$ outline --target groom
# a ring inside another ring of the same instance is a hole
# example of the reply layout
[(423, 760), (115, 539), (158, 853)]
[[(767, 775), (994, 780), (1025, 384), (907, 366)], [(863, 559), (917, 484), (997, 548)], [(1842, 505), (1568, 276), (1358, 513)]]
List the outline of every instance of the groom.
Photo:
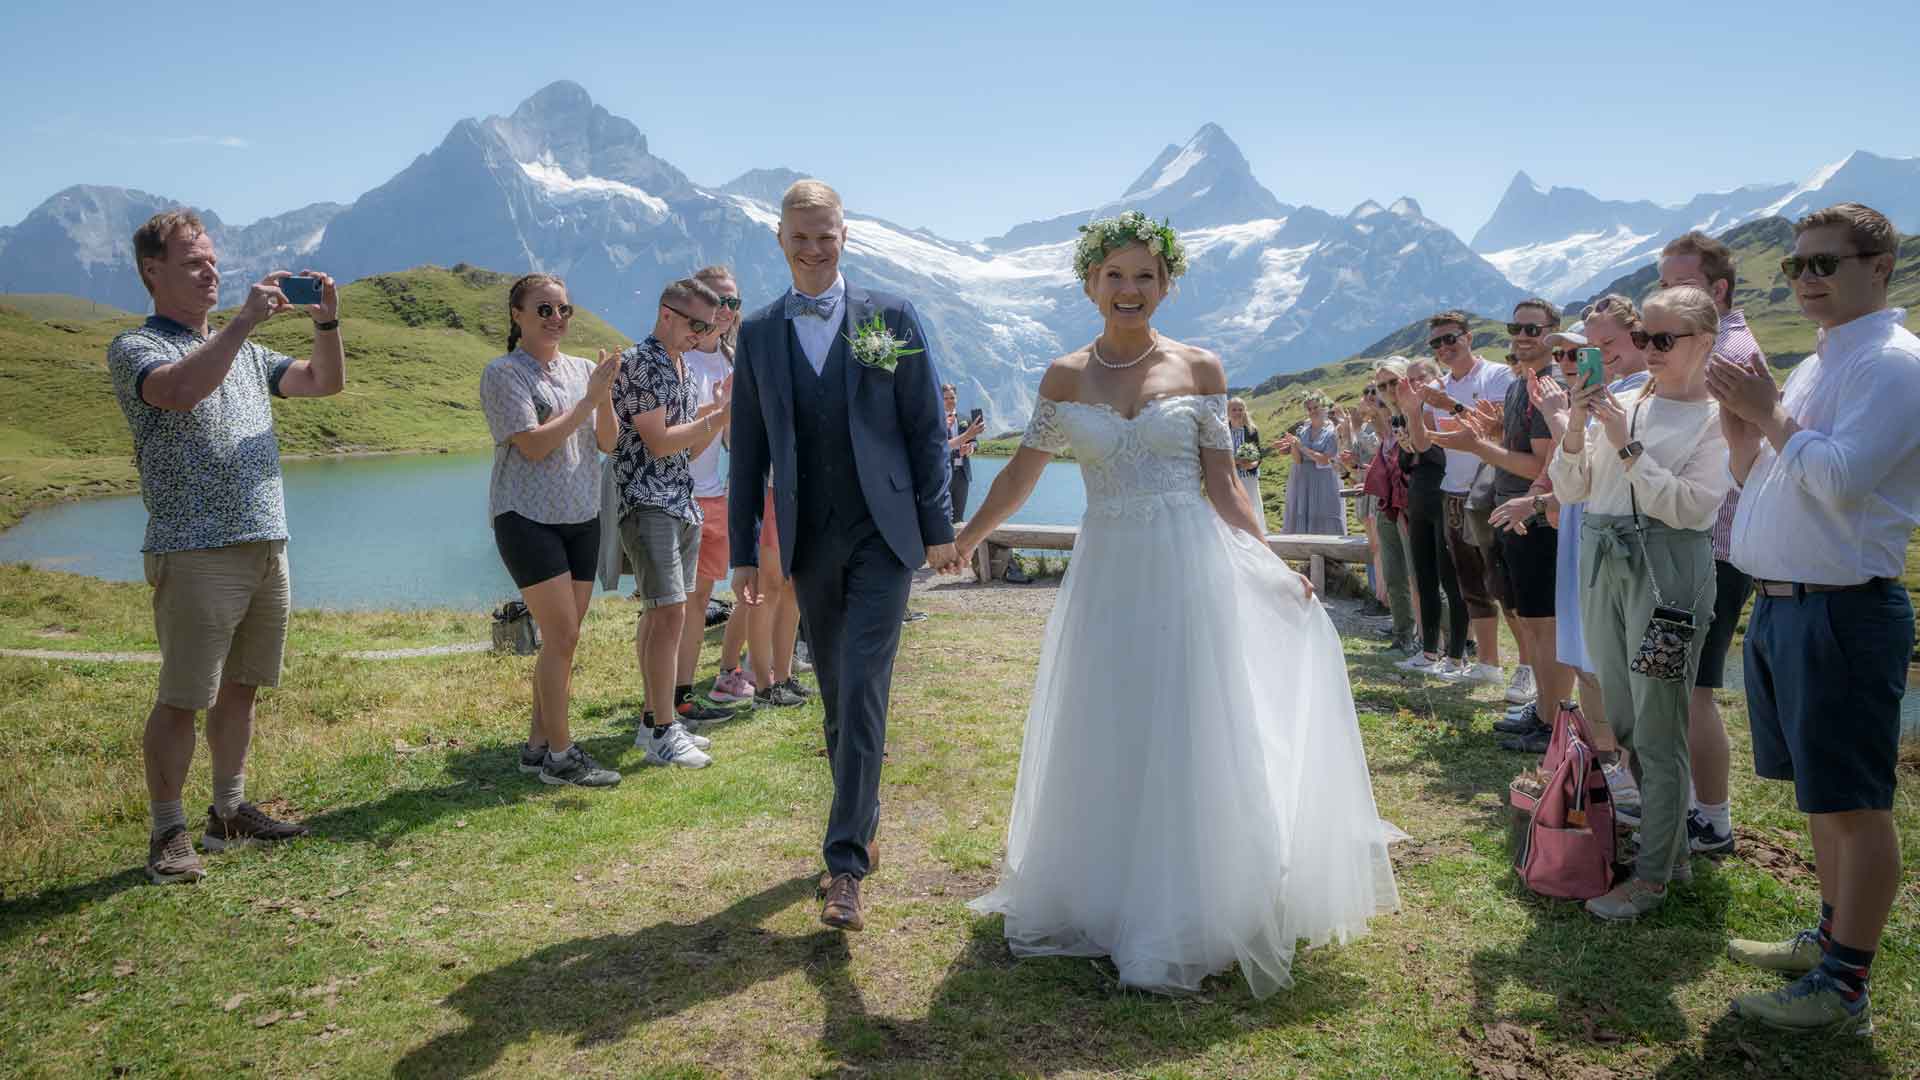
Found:
[[(913, 307), (903, 299), (847, 285), (837, 270), (847, 233), (840, 196), (824, 182), (801, 180), (782, 199), (778, 238), (794, 282), (789, 293), (741, 323), (736, 355), (729, 511), (734, 593), (748, 605), (757, 605), (762, 495), (771, 471), (782, 568), (794, 583), (820, 686), (834, 793), (823, 851), (830, 878), (821, 917), (828, 926), (857, 931), (865, 926), (859, 882), (871, 870), (891, 674), (914, 569), (925, 563), (945, 572), (956, 562), (950, 518), (944, 420), (928, 343)], [(871, 367), (857, 359), (849, 343), (877, 314), (913, 354)]]

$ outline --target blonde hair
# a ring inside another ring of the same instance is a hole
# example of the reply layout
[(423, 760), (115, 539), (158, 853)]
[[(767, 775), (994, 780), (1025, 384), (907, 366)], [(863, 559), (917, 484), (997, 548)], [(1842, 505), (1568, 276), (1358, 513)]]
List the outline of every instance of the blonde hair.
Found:
[(1318, 407), (1324, 410), (1332, 408), (1332, 400), (1324, 392), (1314, 391), (1303, 397), (1302, 402), (1303, 406), (1309, 408)]
[(1228, 404), (1230, 408), (1237, 405), (1244, 410), (1248, 409), (1248, 404), (1244, 398), (1240, 396), (1234, 396), (1229, 398)]
[(821, 181), (812, 179), (803, 179), (793, 183), (785, 192), (781, 201), (781, 214), (784, 218), (790, 211), (812, 209), (829, 209), (840, 213), (844, 212), (842, 200), (837, 192), (829, 185)]
[(1408, 376), (1418, 376), (1430, 380), (1437, 379), (1439, 375), (1439, 367), (1435, 361), (1426, 357), (1417, 357), (1406, 362), (1404, 372)]
[(151, 295), (153, 286), (144, 276), (142, 261), (150, 258), (165, 262), (167, 255), (167, 244), (175, 232), (184, 232), (189, 241), (206, 232), (202, 219), (190, 208), (175, 208), (154, 215), (134, 232), (132, 239), (137, 274)]
[(1401, 378), (1405, 377), (1408, 371), (1408, 361), (1403, 357), (1396, 355), (1377, 361), (1374, 365), (1372, 372), (1376, 375), (1383, 371)]
[(1646, 314), (1649, 318), (1656, 311), (1663, 312), (1679, 320), (1686, 331), (1711, 336), (1717, 332), (1720, 317), (1712, 295), (1695, 286), (1678, 286), (1657, 292), (1646, 302)]
[(1618, 294), (1609, 294), (1591, 304), (1582, 314), (1582, 321), (1598, 317), (1611, 319), (1630, 329), (1639, 325), (1643, 317), (1630, 298)]

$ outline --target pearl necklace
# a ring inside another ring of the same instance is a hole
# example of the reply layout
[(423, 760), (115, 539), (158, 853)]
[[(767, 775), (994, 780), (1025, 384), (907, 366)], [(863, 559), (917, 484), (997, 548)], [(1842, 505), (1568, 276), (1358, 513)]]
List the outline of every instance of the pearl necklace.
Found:
[(1152, 335), (1149, 346), (1137, 357), (1131, 361), (1120, 363), (1110, 362), (1100, 354), (1097, 337), (1091, 348), (1093, 358), (1103, 367), (1115, 370), (1132, 368), (1142, 362), (1158, 348), (1157, 332)]

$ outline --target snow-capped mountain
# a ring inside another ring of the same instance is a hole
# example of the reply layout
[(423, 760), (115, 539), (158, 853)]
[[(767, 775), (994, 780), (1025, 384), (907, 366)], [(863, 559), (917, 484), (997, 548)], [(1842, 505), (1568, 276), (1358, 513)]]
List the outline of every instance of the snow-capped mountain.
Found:
[(1858, 150), (1844, 160), (1817, 169), (1804, 182), (1750, 185), (1731, 191), (1700, 194), (1680, 205), (1663, 206), (1647, 201), (1603, 201), (1578, 188), (1542, 188), (1522, 171), (1516, 175), (1489, 221), (1475, 235), (1471, 245), (1516, 284), (1555, 300), (1588, 295), (1609, 281), (1654, 258), (1667, 240), (1695, 228), (1718, 234), (1750, 221), (1775, 216), (1791, 218), (1842, 201), (1862, 201), (1888, 214), (1902, 230), (1920, 229), (1920, 158), (1887, 158)]
[[(154, 214), (183, 204), (175, 200), (120, 187), (77, 185), (54, 194), (14, 227), (0, 228), (0, 292), (55, 292), (80, 296), (131, 311), (148, 311), (150, 300), (132, 265), (132, 232)], [(319, 203), (243, 226), (228, 226), (212, 210), (197, 210), (220, 251), (223, 302), (236, 302), (249, 285), (271, 269), (312, 257), (329, 222), (347, 207), (332, 203)]]

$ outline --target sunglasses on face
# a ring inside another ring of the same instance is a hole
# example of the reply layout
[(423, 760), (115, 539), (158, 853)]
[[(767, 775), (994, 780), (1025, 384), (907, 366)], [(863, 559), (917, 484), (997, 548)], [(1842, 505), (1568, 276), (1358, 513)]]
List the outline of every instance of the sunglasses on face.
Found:
[(1840, 254), (1817, 254), (1805, 257), (1795, 256), (1784, 257), (1780, 262), (1781, 271), (1791, 280), (1797, 280), (1809, 269), (1816, 278), (1828, 278), (1835, 274), (1843, 261), (1856, 258), (1871, 258), (1884, 253), (1876, 251)]
[(1463, 338), (1463, 334), (1455, 332), (1449, 332), (1429, 339), (1428, 343), (1431, 349), (1437, 350), (1452, 346)]
[(1551, 358), (1557, 362), (1569, 362), (1577, 358), (1577, 349), (1573, 348), (1556, 348), (1551, 350)]
[(732, 311), (739, 311), (742, 305), (742, 299), (738, 296), (721, 296), (720, 301), (721, 305)]
[(1693, 332), (1677, 334), (1663, 332), (1650, 334), (1640, 330), (1632, 330), (1629, 335), (1637, 349), (1644, 350), (1650, 346), (1656, 351), (1662, 353), (1671, 352), (1679, 339), (1696, 336)]
[(691, 316), (670, 305), (662, 305), (665, 309), (679, 316), (686, 321), (693, 332), (698, 335), (703, 335), (715, 329), (715, 324)]
[(1538, 338), (1550, 328), (1545, 324), (1510, 322), (1506, 326), (1509, 335), (1515, 337), (1523, 336), (1531, 338)]
[(557, 314), (562, 319), (569, 319), (575, 310), (571, 304), (565, 304), (555, 305), (549, 302), (541, 302), (535, 306), (535, 314), (542, 319), (551, 319)]

